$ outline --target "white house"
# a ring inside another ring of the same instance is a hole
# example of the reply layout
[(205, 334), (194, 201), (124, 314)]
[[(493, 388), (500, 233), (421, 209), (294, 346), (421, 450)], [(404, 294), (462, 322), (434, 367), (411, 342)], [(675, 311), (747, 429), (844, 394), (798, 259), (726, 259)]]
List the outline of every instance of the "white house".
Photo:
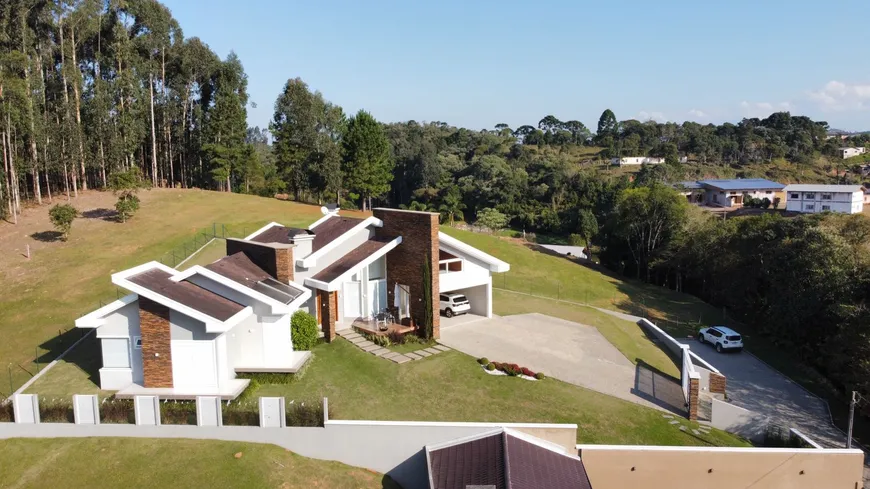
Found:
[(611, 158), (611, 164), (615, 166), (628, 166), (632, 165), (653, 164), (661, 164), (665, 163), (665, 158), (660, 158), (644, 156), (639, 157), (631, 157)]
[(336, 330), (354, 327), (368, 329), (375, 319), (390, 318), (405, 333), (426, 320), (425, 292), (431, 293), (433, 337), (440, 337), (439, 293), (454, 291), (468, 296), (472, 314), (492, 317), (492, 273), (507, 272), (510, 265), (439, 231), (438, 214), (390, 209), (374, 209), (374, 215), (365, 219), (349, 218), (330, 212), (304, 230), (270, 223), (244, 239), (226, 239), (227, 255), (211, 264), (178, 271), (153, 261), (112, 275), (112, 282), (132, 293), (75, 321), (77, 328), (95, 328), (101, 347), (100, 388), (115, 391), (120, 398), (149, 393), (168, 398), (190, 398), (200, 395), (215, 395), (227, 399), (236, 398), (249, 383), (236, 374), (251, 372), (295, 373), (308, 359), (311, 353), (293, 350), (290, 324), (292, 313), (303, 309), (316, 317), (328, 342), (335, 338)]
[(836, 212), (854, 214), (862, 212), (864, 204), (864, 191), (860, 185), (834, 185), (812, 184), (792, 184), (785, 187), (787, 198), (787, 210), (802, 213)]
[(743, 207), (744, 200), (747, 196), (757, 199), (767, 198), (772, 202), (779, 197), (785, 185), (764, 179), (725, 179), (723, 180), (704, 180), (696, 182), (703, 188), (703, 200), (706, 205), (726, 207)]
[(866, 152), (866, 147), (840, 147), (839, 151), (842, 158), (845, 159), (860, 155)]

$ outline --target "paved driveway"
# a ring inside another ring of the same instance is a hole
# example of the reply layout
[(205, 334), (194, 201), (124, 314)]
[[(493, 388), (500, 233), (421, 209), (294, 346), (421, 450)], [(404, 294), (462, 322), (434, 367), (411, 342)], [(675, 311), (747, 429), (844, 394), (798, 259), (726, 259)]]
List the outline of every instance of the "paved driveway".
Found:
[(630, 362), (593, 327), (540, 314), (532, 313), (457, 323), (442, 322), (440, 343), (475, 357), (486, 357), (493, 361), (516, 363), (560, 380), (643, 405), (678, 413), (684, 414), (682, 393), (679, 385)]
[(818, 442), (829, 447), (845, 447), (845, 436), (831, 424), (826, 405), (822, 400), (811, 394), (794, 382), (747, 352), (718, 354), (711, 346), (700, 344), (696, 341), (684, 340), (683, 343), (689, 345), (693, 351), (722, 372), (727, 378), (727, 394), (730, 401), (734, 404), (757, 413), (762, 414), (781, 424), (791, 427), (796, 427)]

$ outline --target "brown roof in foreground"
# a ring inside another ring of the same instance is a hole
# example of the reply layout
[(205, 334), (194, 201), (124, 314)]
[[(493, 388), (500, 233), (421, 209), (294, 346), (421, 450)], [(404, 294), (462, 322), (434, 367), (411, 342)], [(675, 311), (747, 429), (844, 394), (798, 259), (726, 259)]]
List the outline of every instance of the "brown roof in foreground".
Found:
[(243, 252), (238, 252), (232, 255), (224, 257), (204, 267), (209, 270), (252, 289), (256, 283), (271, 277), (268, 273), (251, 261), (249, 257)]
[(429, 451), (429, 473), (435, 489), (464, 489), (470, 485), (493, 486), (497, 489), (592, 489), (582, 460), (548, 449), (505, 432), (434, 450)]
[(352, 218), (339, 216), (335, 216), (326, 220), (310, 231), (314, 233), (312, 248), (312, 252), (316, 252), (321, 248), (345, 233), (363, 221), (363, 219)]
[(152, 269), (133, 276), (128, 279), (129, 281), (216, 319), (220, 321), (225, 321), (245, 308), (244, 306), (189, 282), (185, 281), (175, 282), (170, 280), (171, 274), (159, 269)]
[(328, 283), (334, 280), (344, 273), (355, 267), (365, 259), (385, 246), (395, 238), (384, 238), (376, 237), (370, 239), (351, 251), (347, 253), (312, 277), (312, 279)]
[(293, 237), (302, 234), (310, 234), (309, 230), (280, 226), (274, 226), (269, 228), (250, 240), (261, 243), (274, 243), (293, 244)]

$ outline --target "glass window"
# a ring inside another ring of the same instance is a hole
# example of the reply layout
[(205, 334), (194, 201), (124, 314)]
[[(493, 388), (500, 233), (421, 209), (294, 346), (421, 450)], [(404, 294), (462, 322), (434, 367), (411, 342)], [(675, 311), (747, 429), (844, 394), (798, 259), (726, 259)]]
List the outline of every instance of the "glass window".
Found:
[(798, 193), (792, 193), (791, 196), (791, 198), (795, 199), (799, 199), (800, 198), (800, 194)]
[(827, 211), (830, 210), (830, 205), (822, 205), (822, 209), (823, 211)]
[(806, 199), (815, 199), (815, 193), (806, 193), (805, 196)]
[(805, 210), (814, 210), (814, 204), (808, 204), (805, 206)]
[(134, 336), (134, 348), (137, 349), (141, 349), (142, 347), (142, 343), (141, 336)]
[(385, 278), (385, 261), (384, 257), (379, 258), (368, 266), (369, 280), (372, 280)]
[(822, 194), (821, 198), (823, 199), (821, 200), (830, 200), (832, 199), (832, 195), (828, 193), (824, 193), (826, 194)]

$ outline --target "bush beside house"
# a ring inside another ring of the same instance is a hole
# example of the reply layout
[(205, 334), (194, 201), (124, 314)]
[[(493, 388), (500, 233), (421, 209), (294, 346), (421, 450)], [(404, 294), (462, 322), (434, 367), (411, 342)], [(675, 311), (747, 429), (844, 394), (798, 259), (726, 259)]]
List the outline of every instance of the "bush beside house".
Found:
[(310, 314), (301, 310), (297, 310), (291, 318), (291, 336), (294, 350), (299, 351), (305, 351), (310, 350), (316, 345), (318, 336), (317, 325), (316, 318)]

